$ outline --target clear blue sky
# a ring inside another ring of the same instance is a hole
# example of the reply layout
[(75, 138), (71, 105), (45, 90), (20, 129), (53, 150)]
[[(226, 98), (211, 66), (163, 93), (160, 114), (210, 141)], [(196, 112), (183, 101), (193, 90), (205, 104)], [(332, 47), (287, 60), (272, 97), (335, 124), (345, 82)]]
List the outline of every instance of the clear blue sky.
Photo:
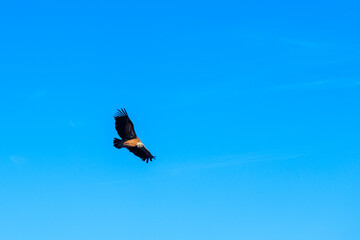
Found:
[[(266, 240), (360, 240), (360, 32), (359, 1), (198, 1), (139, 1), (130, 3), (117, 1), (5, 1), (0, 2), (0, 131), (0, 239), (7, 240), (98, 240), (138, 239), (175, 240), (193, 239)], [(115, 136), (113, 113), (120, 107), (126, 107), (139, 136), (157, 159), (147, 165), (125, 150), (114, 149), (111, 142)]]

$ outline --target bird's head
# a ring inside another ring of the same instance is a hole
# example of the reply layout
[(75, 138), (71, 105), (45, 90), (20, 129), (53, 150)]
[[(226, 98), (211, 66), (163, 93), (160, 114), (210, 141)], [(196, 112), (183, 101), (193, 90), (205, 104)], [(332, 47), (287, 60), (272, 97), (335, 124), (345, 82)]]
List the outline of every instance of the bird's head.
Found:
[(136, 146), (139, 148), (144, 147), (146, 146), (141, 142), (138, 142)]

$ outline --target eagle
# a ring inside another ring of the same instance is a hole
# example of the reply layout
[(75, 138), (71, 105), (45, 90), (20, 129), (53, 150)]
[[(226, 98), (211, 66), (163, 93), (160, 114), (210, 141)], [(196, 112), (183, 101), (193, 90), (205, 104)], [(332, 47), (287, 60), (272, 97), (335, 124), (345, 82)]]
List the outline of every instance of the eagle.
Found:
[(147, 163), (155, 158), (149, 151), (137, 136), (135, 132), (133, 124), (129, 117), (125, 108), (121, 108), (121, 110), (117, 109), (117, 113), (114, 115), (115, 121), (115, 128), (117, 132), (122, 139), (114, 138), (113, 143), (114, 147), (119, 149), (126, 148), (135, 155), (140, 158)]

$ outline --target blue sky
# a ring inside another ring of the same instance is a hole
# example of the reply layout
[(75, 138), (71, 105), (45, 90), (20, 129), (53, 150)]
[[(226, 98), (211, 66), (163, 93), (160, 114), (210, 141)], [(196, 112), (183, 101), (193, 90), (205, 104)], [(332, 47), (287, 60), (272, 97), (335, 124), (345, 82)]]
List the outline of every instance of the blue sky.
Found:
[[(230, 1), (139, 1), (130, 3), (117, 1), (1, 1), (0, 6), (0, 109), (1, 113), (0, 124), (0, 239), (12, 240), (71, 239), (208, 239), (301, 240), (306, 239), (351, 240), (360, 238), (360, 115), (359, 111), (360, 95), (360, 5), (358, 1), (256, 1), (252, 2)], [(141, 139), (158, 159), (146, 165), (127, 151), (114, 149), (111, 142), (116, 135), (113, 116), (117, 108), (126, 108)]]

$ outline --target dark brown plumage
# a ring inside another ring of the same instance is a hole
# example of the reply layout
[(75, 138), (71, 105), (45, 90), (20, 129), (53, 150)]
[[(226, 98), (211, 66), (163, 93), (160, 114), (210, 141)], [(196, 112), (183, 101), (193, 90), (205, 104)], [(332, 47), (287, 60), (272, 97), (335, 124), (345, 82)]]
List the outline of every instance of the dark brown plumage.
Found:
[(127, 113), (125, 109), (121, 109), (114, 115), (115, 121), (115, 128), (117, 132), (122, 139), (114, 138), (113, 143), (114, 147), (119, 149), (124, 147), (147, 163), (153, 159), (156, 158), (146, 149), (144, 145), (141, 141), (137, 136), (135, 132), (133, 123), (129, 118)]

